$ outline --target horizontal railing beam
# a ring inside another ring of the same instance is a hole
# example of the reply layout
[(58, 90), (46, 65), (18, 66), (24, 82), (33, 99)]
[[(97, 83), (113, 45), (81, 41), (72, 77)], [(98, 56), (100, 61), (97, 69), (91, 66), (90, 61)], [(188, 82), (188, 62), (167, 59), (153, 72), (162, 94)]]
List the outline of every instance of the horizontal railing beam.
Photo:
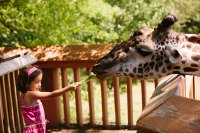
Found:
[(4, 75), (10, 72), (12, 72), (16, 70), (20, 69), (26, 66), (37, 62), (37, 59), (34, 57), (30, 55), (23, 55), (25, 56), (18, 57), (8, 61), (0, 63), (0, 76)]
[(92, 68), (95, 63), (95, 61), (94, 60), (90, 61), (90, 60), (85, 61), (79, 60), (71, 60), (67, 61), (45, 61), (47, 62), (41, 61), (39, 61), (35, 64), (41, 67), (39, 68), (85, 68), (89, 67)]

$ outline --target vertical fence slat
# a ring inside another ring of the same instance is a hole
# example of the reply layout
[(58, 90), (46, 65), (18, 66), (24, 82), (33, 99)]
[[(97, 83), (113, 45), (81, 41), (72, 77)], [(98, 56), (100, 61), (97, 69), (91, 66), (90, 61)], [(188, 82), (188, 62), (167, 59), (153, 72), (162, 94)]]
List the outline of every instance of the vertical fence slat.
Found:
[(185, 96), (188, 98), (193, 98), (193, 76), (189, 75), (185, 75), (185, 88), (186, 88), (185, 92)]
[(127, 109), (128, 113), (128, 125), (130, 128), (133, 124), (133, 101), (132, 86), (132, 78), (128, 77), (126, 78), (127, 90), (127, 97), (128, 111)]
[[(70, 124), (70, 118), (71, 120), (70, 111), (70, 107), (69, 96), (69, 92), (67, 92), (63, 95), (64, 107), (64, 116), (65, 124), (68, 125)], [(61, 69), (62, 83), (62, 87), (64, 87), (68, 85), (67, 69), (68, 68), (63, 68)]]
[(193, 86), (193, 99), (196, 99), (195, 92), (196, 94), (195, 89), (195, 76), (193, 76), (193, 84), (192, 82)]
[(3, 107), (4, 116), (4, 120), (5, 126), (4, 124), (5, 129), (5, 133), (6, 132), (10, 133), (11, 132), (10, 129), (10, 125), (9, 118), (8, 109), (6, 95), (5, 79), (5, 77), (4, 76), (1, 77), (2, 85), (2, 104), (4, 108)]
[(119, 82), (119, 77), (113, 77), (113, 82), (114, 90), (114, 94), (115, 108), (115, 115), (116, 123), (116, 127), (120, 127), (121, 126), (121, 122), (120, 107), (120, 97)]
[(11, 131), (14, 132), (16, 132), (15, 126), (14, 115), (12, 98), (11, 89), (10, 74), (11, 73), (7, 74), (6, 75), (6, 83), (7, 89), (6, 90), (7, 98), (8, 106), (8, 110), (10, 122)]
[(0, 79), (0, 132), (3, 133), (4, 133), (4, 128), (3, 121), (4, 117), (3, 112), (3, 108), (4, 108), (2, 104), (2, 96), (1, 92), (2, 88), (2, 82)]
[[(79, 88), (77, 88), (75, 92), (76, 102), (76, 108), (77, 122), (80, 127), (83, 123), (82, 110), (82, 104), (81, 93), (81, 89)], [(76, 68), (72, 69), (74, 70), (74, 81), (76, 82), (80, 81), (80, 68)]]
[(100, 80), (101, 87), (101, 91), (102, 103), (102, 114), (103, 126), (108, 126), (108, 111), (107, 96), (107, 84), (106, 80)]
[(17, 132), (23, 132), (21, 130), (19, 114), (18, 102), (16, 88), (16, 82), (15, 84), (16, 81), (15, 76), (15, 72), (11, 72), (11, 89), (12, 87), (11, 92), (13, 100), (13, 104), (14, 112), (15, 124), (17, 125), (15, 125), (17, 129), (16, 128)]
[(189, 81), (190, 83), (190, 85), (188, 89), (189, 89), (189, 98), (195, 99), (195, 91), (194, 93), (195, 89), (195, 80), (194, 76), (190, 76), (191, 80)]
[(200, 96), (197, 89), (199, 89), (200, 83), (200, 77), (199, 76), (195, 76), (193, 84), (194, 83), (195, 83), (194, 86), (194, 96), (196, 100), (200, 100)]
[[(20, 127), (22, 131), (23, 129), (25, 124), (23, 123), (25, 123), (23, 118), (22, 113), (20, 110), (19, 113), (20, 123)], [(17, 92), (18, 106), (19, 110), (21, 109), (19, 101), (20, 97), (20, 92)], [(16, 71), (15, 72), (15, 78), (16, 80), (19, 74), (19, 70), (18, 70)]]
[(145, 80), (141, 80), (141, 86), (142, 100), (142, 108), (143, 110), (146, 105), (146, 81)]
[[(94, 126), (95, 124), (95, 116), (94, 101), (94, 97), (93, 84), (93, 80), (92, 79), (87, 82), (88, 88), (88, 92), (89, 106), (89, 111), (90, 121), (89, 122), (91, 126)], [(89, 76), (91, 73), (91, 68), (86, 68), (86, 74)]]
[(189, 97), (189, 98), (194, 99), (194, 94), (193, 96), (194, 92), (193, 93), (194, 90), (194, 85), (193, 84), (194, 80), (193, 82), (194, 78), (192, 75), (192, 77), (190, 86)]
[(158, 85), (158, 79), (156, 79), (154, 80), (155, 90)]

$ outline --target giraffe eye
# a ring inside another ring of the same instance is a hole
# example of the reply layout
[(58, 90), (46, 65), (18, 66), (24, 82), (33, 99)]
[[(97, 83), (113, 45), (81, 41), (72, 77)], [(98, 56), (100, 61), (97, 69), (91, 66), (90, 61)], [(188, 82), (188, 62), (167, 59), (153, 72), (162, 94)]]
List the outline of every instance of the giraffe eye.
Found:
[(176, 58), (178, 58), (180, 54), (179, 53), (177, 50), (174, 50), (172, 53), (172, 55)]
[(147, 56), (153, 53), (151, 52), (153, 51), (150, 51), (144, 47), (138, 46), (140, 47), (136, 47), (137, 52), (138, 52), (143, 56)]

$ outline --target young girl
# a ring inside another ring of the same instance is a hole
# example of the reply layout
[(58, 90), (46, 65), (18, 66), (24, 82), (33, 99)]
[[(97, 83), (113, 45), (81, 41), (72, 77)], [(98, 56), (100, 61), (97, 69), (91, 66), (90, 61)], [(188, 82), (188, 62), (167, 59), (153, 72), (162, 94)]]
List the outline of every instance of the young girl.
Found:
[(22, 70), (19, 75), (18, 78), (17, 84), (17, 88), (21, 93), (20, 101), (21, 109), (24, 119), (26, 125), (23, 131), (23, 133), (45, 133), (46, 129), (46, 124), (45, 113), (43, 107), (43, 106), (40, 100), (43, 99), (51, 98), (59, 96), (64, 94), (66, 91), (75, 90), (80, 85), (79, 81), (72, 84), (61, 89), (56, 90), (52, 92), (40, 92), (42, 77), (43, 75), (41, 69), (35, 66), (29, 66)]

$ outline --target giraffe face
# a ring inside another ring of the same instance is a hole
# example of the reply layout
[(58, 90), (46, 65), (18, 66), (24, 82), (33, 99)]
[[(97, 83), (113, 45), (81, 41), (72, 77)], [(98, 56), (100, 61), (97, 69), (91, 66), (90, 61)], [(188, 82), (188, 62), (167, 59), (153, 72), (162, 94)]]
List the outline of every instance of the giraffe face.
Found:
[(133, 78), (142, 79), (153, 78), (157, 78), (168, 75), (173, 73), (184, 74), (199, 74), (200, 54), (200, 46), (198, 43), (199, 39), (198, 41), (198, 36), (189, 36), (182, 34), (177, 34), (171, 29), (171, 25), (176, 21), (176, 17), (173, 15), (169, 15), (163, 19), (163, 20), (155, 30), (145, 27), (140, 28), (134, 32), (134, 34), (130, 37), (128, 41), (123, 42), (115, 47), (106, 55), (97, 61), (92, 70), (97, 76), (97, 77), (101, 79), (105, 78), (109, 76), (128, 76)]
[[(152, 66), (151, 60), (154, 55), (156, 49), (156, 45), (154, 41), (152, 40), (152, 36), (153, 30), (146, 27), (143, 27), (138, 30), (134, 32), (134, 33), (127, 42), (123, 42), (122, 44), (118, 45), (112, 49), (109, 53), (98, 61), (97, 62), (93, 68), (93, 72), (96, 73), (98, 78), (104, 78), (104, 77), (117, 75), (120, 76), (129, 76), (133, 77), (137, 76), (142, 78), (143, 76), (143, 71), (149, 72), (151, 75), (150, 70), (151, 70), (150, 66)], [(149, 62), (149, 64), (146, 63)]]

